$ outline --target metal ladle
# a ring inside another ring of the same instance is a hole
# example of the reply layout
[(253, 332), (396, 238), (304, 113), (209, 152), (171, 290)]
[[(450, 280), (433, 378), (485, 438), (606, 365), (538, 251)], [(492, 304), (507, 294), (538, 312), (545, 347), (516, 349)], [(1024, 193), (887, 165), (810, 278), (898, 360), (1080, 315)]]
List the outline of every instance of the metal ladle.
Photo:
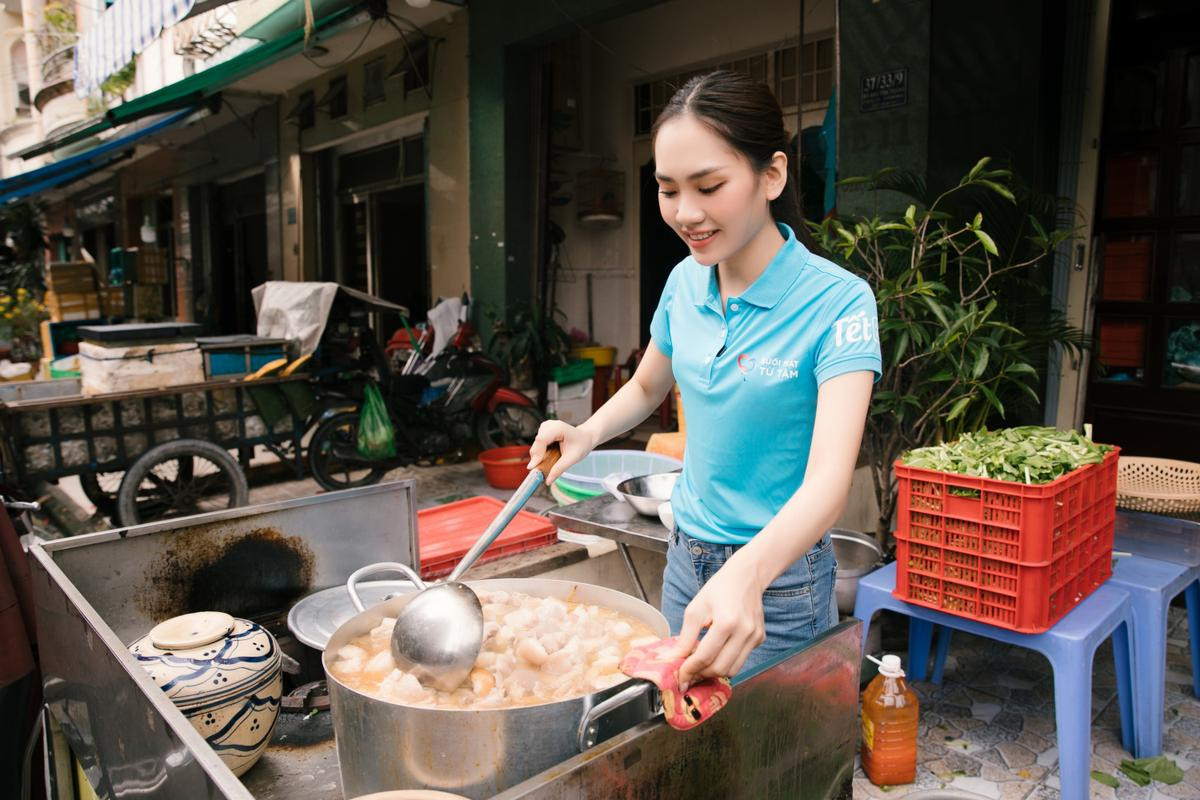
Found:
[(540, 464), (529, 473), (507, 503), (442, 584), (426, 585), (410, 567), (399, 563), (379, 564), (364, 569), (375, 571), (385, 566), (399, 570), (410, 578), (419, 591), (398, 613), (391, 640), (391, 651), (397, 668), (412, 674), (424, 685), (431, 685), (443, 691), (453, 691), (464, 682), (478, 657), (483, 641), (483, 612), (478, 596), (459, 579), (491, 544), (535, 492), (562, 453), (555, 442), (548, 449)]

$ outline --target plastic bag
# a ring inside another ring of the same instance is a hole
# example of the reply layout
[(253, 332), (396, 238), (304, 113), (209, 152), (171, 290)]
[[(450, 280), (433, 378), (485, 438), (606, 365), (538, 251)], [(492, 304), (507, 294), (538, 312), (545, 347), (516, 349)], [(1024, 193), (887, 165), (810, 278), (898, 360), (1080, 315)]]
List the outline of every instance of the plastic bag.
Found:
[(364, 391), (364, 401), (360, 411), (357, 438), (357, 452), (365, 458), (389, 458), (395, 456), (395, 432), (389, 417), (385, 403), (377, 386), (373, 382), (367, 384)]

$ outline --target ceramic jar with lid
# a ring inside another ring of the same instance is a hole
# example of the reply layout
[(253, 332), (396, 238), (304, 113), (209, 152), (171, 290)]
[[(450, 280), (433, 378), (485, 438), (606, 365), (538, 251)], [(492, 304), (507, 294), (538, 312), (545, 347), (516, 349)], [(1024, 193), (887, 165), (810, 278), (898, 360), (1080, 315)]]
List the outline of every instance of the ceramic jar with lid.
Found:
[(236, 775), (241, 775), (258, 760), (269, 741), (278, 715), (282, 690), (282, 665), (279, 647), (269, 632), (255, 623), (218, 612), (199, 612), (171, 618), (155, 626), (149, 633), (129, 646), (135, 661), (143, 667)]

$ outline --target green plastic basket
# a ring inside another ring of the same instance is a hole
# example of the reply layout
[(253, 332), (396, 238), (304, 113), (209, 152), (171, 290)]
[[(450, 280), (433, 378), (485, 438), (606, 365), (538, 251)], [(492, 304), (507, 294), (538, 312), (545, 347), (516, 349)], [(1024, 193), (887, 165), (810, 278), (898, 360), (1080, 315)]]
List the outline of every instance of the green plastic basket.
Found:
[(607, 493), (603, 489), (596, 491), (578, 487), (560, 478), (554, 483), (554, 487), (566, 498), (572, 502), (580, 502)]
[(560, 385), (574, 383), (594, 377), (595, 373), (595, 365), (591, 359), (577, 359), (569, 362), (565, 365), (552, 368), (550, 377), (552, 381)]

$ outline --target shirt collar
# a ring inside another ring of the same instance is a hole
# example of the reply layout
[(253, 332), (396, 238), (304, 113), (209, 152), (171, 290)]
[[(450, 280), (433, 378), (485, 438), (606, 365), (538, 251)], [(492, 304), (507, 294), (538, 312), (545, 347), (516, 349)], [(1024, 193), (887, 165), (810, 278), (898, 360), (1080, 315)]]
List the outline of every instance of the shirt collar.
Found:
[[(764, 271), (740, 297), (743, 301), (765, 309), (772, 308), (797, 279), (799, 272), (797, 265), (801, 267), (807, 263), (810, 255), (806, 247), (796, 238), (792, 229), (787, 224), (776, 222), (777, 228), (786, 241), (769, 263)], [(720, 309), (720, 293), (718, 285), (716, 267), (703, 270), (708, 289), (696, 293), (696, 305)]]

